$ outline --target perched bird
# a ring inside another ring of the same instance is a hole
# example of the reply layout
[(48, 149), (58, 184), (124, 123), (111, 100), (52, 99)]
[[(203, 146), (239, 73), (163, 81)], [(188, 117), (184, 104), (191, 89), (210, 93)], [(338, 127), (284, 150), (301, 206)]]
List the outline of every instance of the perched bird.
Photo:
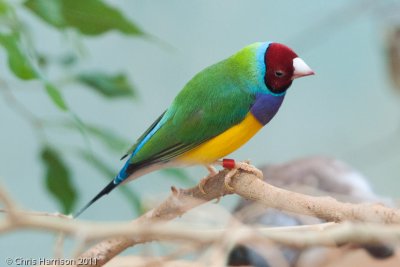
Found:
[[(76, 217), (102, 196), (107, 194), (120, 184), (137, 178), (152, 171), (166, 167), (199, 164), (210, 166), (218, 160), (239, 148), (274, 117), (280, 107), (286, 92), (296, 78), (314, 74), (308, 65), (292, 50), (283, 44), (271, 42), (262, 42), (249, 45), (230, 57), (206, 68), (193, 77), (176, 97), (169, 108), (155, 121), (122, 158), (128, 157), (127, 161), (116, 177), (82, 209), (78, 212)], [(237, 167), (236, 162), (227, 160), (223, 162), (224, 167)], [(208, 167), (211, 173), (215, 172), (212, 167)]]

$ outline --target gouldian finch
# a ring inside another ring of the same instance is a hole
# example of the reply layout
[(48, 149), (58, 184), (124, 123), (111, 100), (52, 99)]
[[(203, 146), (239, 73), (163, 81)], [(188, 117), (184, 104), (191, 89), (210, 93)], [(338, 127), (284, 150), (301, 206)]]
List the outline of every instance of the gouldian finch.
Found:
[(206, 68), (192, 78), (175, 98), (170, 106), (139, 138), (123, 158), (128, 157), (127, 161), (115, 178), (82, 209), (78, 212), (76, 217), (97, 200), (110, 192), (119, 185), (161, 168), (199, 164), (208, 166), (234, 151), (244, 144), (275, 116), (283, 101), (287, 90), (296, 78), (314, 74), (310, 67), (292, 50), (283, 44), (272, 42), (260, 42), (249, 45), (230, 57)]

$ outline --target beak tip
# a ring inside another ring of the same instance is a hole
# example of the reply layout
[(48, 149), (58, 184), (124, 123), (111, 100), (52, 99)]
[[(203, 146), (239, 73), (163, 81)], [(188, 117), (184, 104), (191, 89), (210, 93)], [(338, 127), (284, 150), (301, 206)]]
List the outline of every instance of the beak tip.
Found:
[(300, 58), (298, 57), (293, 60), (293, 69), (294, 67), (293, 79), (311, 75), (315, 75), (315, 72)]

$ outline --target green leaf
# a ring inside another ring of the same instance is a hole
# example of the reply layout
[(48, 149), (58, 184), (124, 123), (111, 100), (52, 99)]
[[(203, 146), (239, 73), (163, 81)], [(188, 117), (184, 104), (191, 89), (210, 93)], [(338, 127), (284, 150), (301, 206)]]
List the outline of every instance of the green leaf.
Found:
[[(80, 152), (79, 150), (79, 155), (88, 163), (94, 167), (98, 171), (103, 173), (106, 178), (107, 176), (108, 182), (111, 177), (114, 177), (117, 172), (115, 171), (99, 158), (92, 154), (86, 151), (82, 150)], [(145, 210), (143, 206), (140, 198), (137, 193), (134, 192), (134, 191), (127, 187), (123, 186), (119, 186), (118, 188), (123, 194), (127, 199), (130, 204), (131, 204), (134, 211), (138, 214), (142, 214)]]
[(60, 204), (65, 214), (69, 214), (73, 209), (76, 203), (77, 199), (77, 193), (75, 187), (73, 186), (68, 168), (62, 160), (57, 152), (53, 149), (47, 146), (42, 149), (41, 154), (41, 158), (44, 165), (46, 169), (45, 180), (46, 188)]
[(143, 32), (133, 23), (127, 19), (116, 9), (99, 0), (29, 0), (25, 2), (25, 6), (49, 24), (57, 28), (72, 27), (87, 35), (96, 35), (104, 33), (111, 30), (117, 30), (126, 34), (135, 35), (143, 35)]
[(63, 0), (63, 13), (65, 18), (69, 25), (73, 26), (80, 30), (83, 34), (92, 35), (100, 34), (114, 29), (122, 32), (126, 34), (139, 35), (144, 33), (134, 24), (128, 20), (116, 9), (98, 0), (87, 0), (83, 1), (79, 0)]
[(185, 185), (189, 186), (193, 186), (194, 182), (189, 176), (183, 169), (173, 168), (168, 168), (170, 169), (165, 169), (161, 170), (161, 172), (169, 176), (179, 182)]
[(48, 95), (53, 102), (57, 107), (63, 111), (67, 111), (68, 109), (68, 107), (63, 97), (60, 92), (53, 84), (47, 83), (46, 85), (45, 83), (45, 88)]
[(10, 10), (10, 7), (8, 3), (3, 0), (0, 0), (0, 15), (3, 16), (7, 14)]
[(94, 89), (98, 92), (105, 96), (110, 97), (115, 97), (134, 96), (134, 88), (129, 81), (127, 77), (123, 74), (111, 75), (99, 72), (92, 72), (90, 73), (85, 73), (77, 75), (77, 80), (82, 83)]
[(46, 22), (58, 28), (63, 28), (67, 25), (65, 19), (64, 21), (62, 6), (62, 1), (58, 0), (28, 0), (23, 4)]
[(0, 33), (0, 44), (6, 49), (8, 58), (8, 63), (9, 67), (14, 74), (19, 78), (25, 80), (33, 79), (37, 77), (37, 75), (27, 56), (23, 50), (20, 46), (19, 39), (18, 35), (14, 33), (12, 34), (4, 34)]

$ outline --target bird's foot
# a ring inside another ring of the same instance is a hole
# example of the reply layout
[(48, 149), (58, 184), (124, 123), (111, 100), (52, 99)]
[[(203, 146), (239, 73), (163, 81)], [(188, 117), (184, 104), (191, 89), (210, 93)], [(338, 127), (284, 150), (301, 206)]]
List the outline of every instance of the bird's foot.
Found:
[(213, 166), (209, 165), (206, 165), (206, 167), (209, 172), (209, 174), (202, 179), (201, 180), (198, 186), (200, 191), (204, 194), (206, 194), (205, 190), (204, 189), (205, 184), (209, 181), (208, 180), (215, 176), (215, 175), (219, 173), (217, 171)]
[(223, 159), (222, 161), (222, 165), (224, 168), (229, 170), (229, 172), (225, 175), (224, 180), (225, 187), (230, 191), (234, 191), (234, 189), (230, 184), (232, 180), (232, 178), (240, 169), (244, 171), (249, 172), (253, 174), (258, 178), (262, 180), (263, 180), (263, 173), (254, 166), (249, 163), (251, 162), (247, 160), (242, 162), (236, 162), (235, 160), (231, 159)]

